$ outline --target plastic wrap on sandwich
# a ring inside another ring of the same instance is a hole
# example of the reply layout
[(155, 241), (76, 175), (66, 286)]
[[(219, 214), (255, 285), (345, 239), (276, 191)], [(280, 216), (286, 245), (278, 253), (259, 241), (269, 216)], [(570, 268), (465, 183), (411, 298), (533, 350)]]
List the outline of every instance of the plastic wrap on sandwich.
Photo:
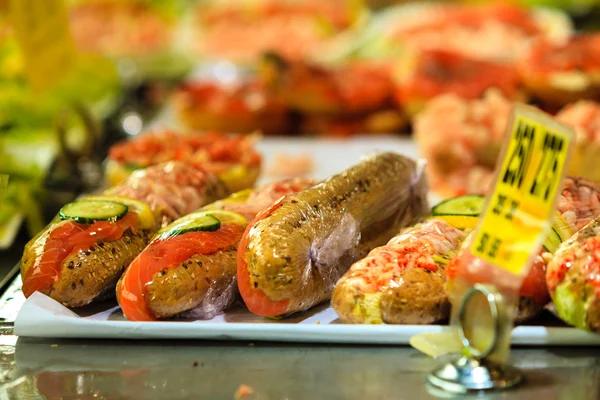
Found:
[(126, 317), (134, 321), (145, 321), (170, 318), (176, 316), (198, 319), (210, 318), (222, 312), (232, 304), (237, 295), (236, 272), (237, 268), (236, 259), (238, 243), (248, 223), (258, 213), (286, 194), (294, 193), (311, 186), (316, 182), (310, 179), (291, 179), (236, 193), (225, 199), (218, 201), (175, 221), (158, 232), (148, 246), (132, 263), (124, 275), (117, 289), (119, 302)]
[(214, 176), (199, 167), (182, 161), (161, 164), (137, 171), (124, 183), (100, 195), (90, 196), (63, 206), (54, 220), (25, 246), (21, 266), (24, 293), (27, 297), (38, 290), (69, 307), (80, 307), (107, 296), (114, 295), (114, 286), (127, 266), (142, 250), (160, 227), (206, 204), (226, 196), (228, 192), (222, 183)]
[(178, 218), (227, 195), (229, 191), (221, 181), (214, 175), (207, 172), (201, 165), (180, 161), (174, 161), (135, 171), (123, 184), (107, 190), (107, 194), (133, 198), (144, 201), (159, 215), (161, 226), (164, 226)]
[(442, 220), (433, 219), (406, 230), (394, 237), (386, 245), (373, 249), (367, 257), (353, 264), (347, 274), (337, 283), (332, 299), (333, 307), (343, 321), (347, 323), (429, 324), (441, 322), (449, 317), (450, 304), (445, 292), (445, 283), (446, 279), (445, 266), (457, 252), (468, 233), (451, 226)]
[(286, 196), (258, 215), (248, 227), (241, 241), (238, 254), (238, 286), (243, 299), (250, 312), (267, 317), (282, 316), (305, 310), (329, 299), (335, 283), (343, 275), (353, 262), (363, 257), (373, 248), (385, 243), (404, 226), (412, 225), (428, 212), (426, 196), (427, 189), (421, 163), (394, 153), (380, 153), (369, 158), (349, 169), (297, 194)]

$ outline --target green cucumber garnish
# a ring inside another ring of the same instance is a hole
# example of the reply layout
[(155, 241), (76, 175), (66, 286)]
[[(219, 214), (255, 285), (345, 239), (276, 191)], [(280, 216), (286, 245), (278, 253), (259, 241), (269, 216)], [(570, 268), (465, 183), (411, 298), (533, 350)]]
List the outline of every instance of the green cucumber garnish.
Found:
[(215, 231), (219, 229), (221, 224), (219, 220), (213, 216), (209, 214), (205, 214), (193, 219), (186, 219), (180, 222), (173, 225), (165, 234), (169, 236), (174, 236), (179, 235), (190, 232), (206, 231), (209, 232)]
[(104, 200), (82, 200), (69, 203), (67, 204), (60, 209), (59, 213), (61, 220), (72, 219), (79, 223), (92, 223), (96, 221), (109, 221), (113, 222), (119, 220), (127, 214), (128, 208), (126, 205), (116, 202)]
[(449, 199), (444, 201), (433, 207), (432, 211), (432, 215), (437, 216), (478, 216), (482, 213), (485, 201), (485, 197), (481, 195), (470, 194)]
[(553, 253), (557, 250), (559, 246), (562, 242), (562, 240), (560, 236), (554, 228), (551, 228), (550, 231), (544, 240), (543, 245), (543, 246), (548, 252)]

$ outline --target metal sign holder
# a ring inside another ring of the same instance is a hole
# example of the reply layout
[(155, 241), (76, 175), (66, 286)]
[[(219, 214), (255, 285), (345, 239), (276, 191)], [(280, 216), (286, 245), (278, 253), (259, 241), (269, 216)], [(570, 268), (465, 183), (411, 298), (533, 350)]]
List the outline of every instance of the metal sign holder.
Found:
[[(458, 333), (462, 343), (464, 355), (438, 368), (428, 375), (427, 383), (446, 392), (457, 393), (466, 393), (475, 391), (508, 389), (517, 385), (522, 381), (522, 373), (516, 368), (491, 361), (487, 357), (495, 351), (500, 342), (500, 338), (513, 328), (505, 317), (506, 306), (504, 297), (491, 285), (475, 284), (464, 296), (460, 304), (458, 313), (459, 321)], [(473, 346), (464, 329), (464, 322), (467, 317), (467, 305), (474, 295), (484, 295), (489, 307), (494, 324), (493, 334), (489, 346), (481, 351)]]

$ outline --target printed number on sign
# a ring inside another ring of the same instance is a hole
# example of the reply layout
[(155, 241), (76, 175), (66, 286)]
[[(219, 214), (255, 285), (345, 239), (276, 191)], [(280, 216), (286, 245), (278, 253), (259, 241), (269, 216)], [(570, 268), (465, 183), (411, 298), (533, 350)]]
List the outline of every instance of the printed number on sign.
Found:
[(560, 177), (558, 172), (559, 164), (558, 166), (559, 156), (563, 149), (564, 143), (563, 139), (547, 132), (544, 138), (542, 161), (539, 166), (533, 182), (530, 189), (530, 194), (537, 197), (543, 197), (544, 201), (547, 201), (552, 191), (552, 188), (556, 186)]
[(533, 148), (533, 144), (535, 137), (535, 127), (526, 125), (520, 121), (517, 128), (516, 135), (516, 141), (517, 143), (508, 163), (508, 167), (504, 173), (502, 181), (507, 184), (521, 188), (529, 162)]
[(483, 233), (480, 238), (478, 246), (476, 250), (479, 253), (483, 253), (487, 254), (491, 258), (495, 258), (502, 243), (502, 240), (496, 237), (492, 238), (489, 233)]

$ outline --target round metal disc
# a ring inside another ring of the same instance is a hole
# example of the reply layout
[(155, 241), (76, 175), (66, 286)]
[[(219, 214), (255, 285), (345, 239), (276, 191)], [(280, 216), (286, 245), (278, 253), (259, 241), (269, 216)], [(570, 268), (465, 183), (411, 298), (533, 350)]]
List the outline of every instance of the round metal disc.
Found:
[[(502, 296), (492, 285), (475, 284), (464, 296), (459, 307), (459, 325), (458, 330), (459, 336), (463, 345), (469, 354), (477, 358), (482, 359), (488, 356), (495, 350), (505, 322), (500, 314), (502, 307), (504, 307), (504, 301)], [(467, 304), (478, 294), (483, 295), (489, 309), (494, 326), (491, 341), (486, 349), (481, 350), (472, 345), (471, 340), (465, 332), (465, 320), (469, 314), (467, 310)]]
[(427, 378), (427, 382), (435, 387), (451, 393), (464, 393), (472, 391), (506, 389), (514, 386), (518, 384), (522, 381), (522, 375), (520, 371), (514, 367), (497, 365), (487, 361), (466, 357), (461, 358), (444, 365), (431, 373)]

